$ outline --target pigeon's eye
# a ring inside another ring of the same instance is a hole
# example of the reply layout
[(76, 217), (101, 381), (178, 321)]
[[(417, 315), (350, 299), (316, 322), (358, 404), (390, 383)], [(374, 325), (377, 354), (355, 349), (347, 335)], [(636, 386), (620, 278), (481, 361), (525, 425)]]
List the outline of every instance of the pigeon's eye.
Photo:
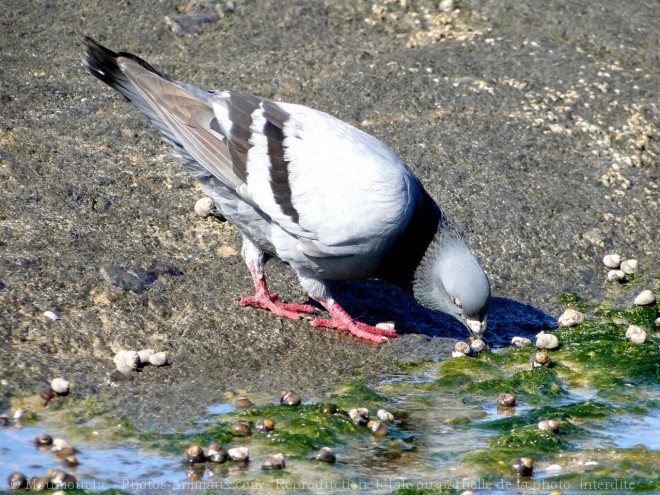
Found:
[(454, 296), (451, 296), (451, 299), (454, 305), (456, 305), (458, 308), (462, 308), (462, 305), (461, 300)]

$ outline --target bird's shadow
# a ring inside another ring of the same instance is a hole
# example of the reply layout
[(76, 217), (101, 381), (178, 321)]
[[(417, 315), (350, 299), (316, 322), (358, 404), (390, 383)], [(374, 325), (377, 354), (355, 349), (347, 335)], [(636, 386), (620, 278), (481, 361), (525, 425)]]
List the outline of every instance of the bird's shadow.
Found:
[[(393, 285), (374, 280), (354, 281), (331, 282), (331, 289), (336, 299), (355, 319), (371, 324), (386, 321), (394, 321), (399, 335), (415, 333), (433, 337), (440, 337), (464, 339), (469, 335), (466, 327), (452, 316), (428, 310), (415, 301), (412, 295)], [(556, 328), (556, 319), (534, 306), (503, 297), (492, 297), (489, 311), (487, 328), (485, 338), (490, 346), (499, 347), (510, 345), (513, 336), (531, 337), (542, 331), (546, 331)]]

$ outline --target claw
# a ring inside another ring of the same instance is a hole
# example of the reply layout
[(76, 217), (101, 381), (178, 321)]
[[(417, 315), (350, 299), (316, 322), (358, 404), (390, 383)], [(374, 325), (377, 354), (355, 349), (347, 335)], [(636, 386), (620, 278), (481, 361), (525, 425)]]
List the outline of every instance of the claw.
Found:
[(299, 313), (311, 314), (316, 310), (313, 306), (305, 304), (301, 304), (283, 303), (278, 300), (277, 294), (270, 294), (266, 293), (262, 294), (257, 293), (253, 296), (249, 296), (241, 298), (236, 301), (239, 306), (255, 306), (269, 311), (281, 317), (296, 320), (300, 319)]
[(328, 311), (332, 317), (328, 319), (322, 318), (315, 318), (310, 322), (312, 326), (334, 328), (340, 331), (347, 331), (356, 337), (378, 343), (388, 342), (388, 336), (393, 338), (397, 336), (393, 323), (389, 322), (380, 324), (373, 326), (354, 320), (337, 302), (331, 299), (327, 300), (317, 299)]

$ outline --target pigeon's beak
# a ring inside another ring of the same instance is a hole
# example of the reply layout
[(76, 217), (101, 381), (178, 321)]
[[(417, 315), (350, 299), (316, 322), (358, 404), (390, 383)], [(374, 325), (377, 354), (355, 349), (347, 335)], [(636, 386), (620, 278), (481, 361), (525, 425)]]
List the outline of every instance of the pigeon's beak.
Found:
[(485, 317), (483, 321), (478, 320), (466, 319), (464, 320), (472, 336), (476, 339), (482, 339), (484, 333), (486, 329), (487, 323)]

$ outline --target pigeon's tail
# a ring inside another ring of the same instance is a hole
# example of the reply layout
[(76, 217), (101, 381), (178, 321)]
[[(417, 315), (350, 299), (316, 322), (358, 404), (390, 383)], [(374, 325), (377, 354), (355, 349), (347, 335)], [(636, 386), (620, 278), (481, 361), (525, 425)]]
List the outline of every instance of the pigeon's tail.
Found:
[(132, 54), (124, 52), (117, 53), (101, 45), (86, 35), (84, 41), (84, 65), (90, 73), (120, 93), (150, 119), (154, 122), (170, 143), (180, 150), (183, 146), (136, 87), (128, 78), (121, 69), (118, 62), (119, 57), (131, 60), (163, 79), (170, 81), (169, 77), (154, 68), (144, 60)]
[(232, 169), (232, 163), (226, 137), (218, 131), (217, 122), (214, 115), (212, 99), (214, 94), (181, 82), (174, 81), (137, 56), (124, 52), (117, 53), (99, 44), (90, 37), (84, 37), (84, 64), (90, 73), (116, 90), (132, 103), (156, 125), (170, 143), (174, 146), (177, 156), (194, 176), (201, 180), (214, 176), (234, 190), (243, 181)]
[(117, 53), (99, 44), (87, 35), (84, 39), (84, 64), (90, 73), (119, 92), (128, 100), (134, 104), (164, 131), (166, 128), (152, 108), (136, 88), (134, 84), (130, 82), (119, 66), (118, 59), (120, 57), (132, 60), (151, 72), (166, 80), (170, 80), (168, 77), (137, 56), (124, 52)]

